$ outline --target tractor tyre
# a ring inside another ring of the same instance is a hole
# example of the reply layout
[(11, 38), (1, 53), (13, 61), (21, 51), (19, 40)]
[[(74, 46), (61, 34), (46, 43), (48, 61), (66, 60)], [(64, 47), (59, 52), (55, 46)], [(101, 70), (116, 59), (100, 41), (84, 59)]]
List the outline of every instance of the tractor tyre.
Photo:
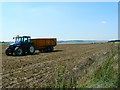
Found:
[(20, 56), (24, 54), (24, 52), (22, 48), (20, 47), (16, 47), (15, 50), (15, 55)]
[(34, 54), (35, 50), (35, 49), (34, 45), (29, 45), (28, 48), (28, 52), (26, 53), (30, 54)]
[(10, 56), (11, 55), (12, 57), (13, 53), (12, 49), (8, 47), (8, 49), (7, 47), (5, 52), (7, 56)]

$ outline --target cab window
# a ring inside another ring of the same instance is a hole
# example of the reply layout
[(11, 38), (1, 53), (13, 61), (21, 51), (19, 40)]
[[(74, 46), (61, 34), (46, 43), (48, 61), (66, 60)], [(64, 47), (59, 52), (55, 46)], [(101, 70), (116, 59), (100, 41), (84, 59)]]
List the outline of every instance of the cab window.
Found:
[(23, 42), (23, 38), (19, 37), (16, 37), (15, 43), (18, 43)]
[(27, 38), (24, 38), (24, 42), (28, 42)]
[(32, 39), (28, 38), (28, 42), (31, 42), (31, 40)]

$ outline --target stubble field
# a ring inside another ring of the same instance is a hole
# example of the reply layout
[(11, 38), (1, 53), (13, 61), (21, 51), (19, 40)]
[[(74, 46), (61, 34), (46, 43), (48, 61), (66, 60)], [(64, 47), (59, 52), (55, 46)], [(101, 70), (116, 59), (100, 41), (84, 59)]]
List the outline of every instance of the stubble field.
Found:
[(108, 52), (109, 52), (111, 48), (111, 44), (109, 43), (105, 43), (103, 44), (80, 44), (77, 45), (73, 44), (60, 44), (55, 47), (53, 52), (40, 52), (36, 50), (35, 54), (34, 55), (16, 56), (6, 56), (5, 53), (5, 48), (9, 45), (7, 44), (3, 44), (2, 47), (2, 87), (13, 88), (27, 87), (31, 88), (38, 87), (45, 87), (45, 85), (52, 85), (55, 83), (55, 79), (57, 74), (57, 68), (61, 68), (61, 66), (64, 66), (66, 69), (65, 74), (65, 78), (67, 82), (69, 82), (73, 72), (74, 72), (74, 75), (78, 81), (79, 85), (80, 84), (84, 83), (84, 80), (80, 78), (84, 77), (86, 72), (85, 71), (86, 69), (89, 73), (89, 75), (93, 75), (92, 74), (101, 64), (101, 63), (105, 61), (107, 57), (106, 56)]

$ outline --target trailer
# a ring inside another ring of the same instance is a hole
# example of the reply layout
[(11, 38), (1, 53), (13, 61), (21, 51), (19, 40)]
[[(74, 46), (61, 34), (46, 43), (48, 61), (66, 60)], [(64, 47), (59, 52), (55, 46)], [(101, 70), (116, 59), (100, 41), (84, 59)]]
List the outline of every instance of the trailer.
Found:
[(49, 51), (49, 52), (54, 50), (54, 46), (58, 45), (57, 44), (57, 39), (55, 38), (39, 38), (37, 39), (31, 39), (31, 42), (34, 43), (35, 49), (35, 50), (44, 51)]

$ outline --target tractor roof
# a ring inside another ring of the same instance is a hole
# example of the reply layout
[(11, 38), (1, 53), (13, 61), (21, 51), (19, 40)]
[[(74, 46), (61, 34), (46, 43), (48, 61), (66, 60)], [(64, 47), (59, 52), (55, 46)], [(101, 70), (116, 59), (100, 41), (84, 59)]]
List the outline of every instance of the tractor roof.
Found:
[(30, 36), (21, 36), (17, 35), (17, 37), (26, 38), (30, 38)]
[(24, 36), (22, 37), (29, 38), (30, 38), (30, 36)]

